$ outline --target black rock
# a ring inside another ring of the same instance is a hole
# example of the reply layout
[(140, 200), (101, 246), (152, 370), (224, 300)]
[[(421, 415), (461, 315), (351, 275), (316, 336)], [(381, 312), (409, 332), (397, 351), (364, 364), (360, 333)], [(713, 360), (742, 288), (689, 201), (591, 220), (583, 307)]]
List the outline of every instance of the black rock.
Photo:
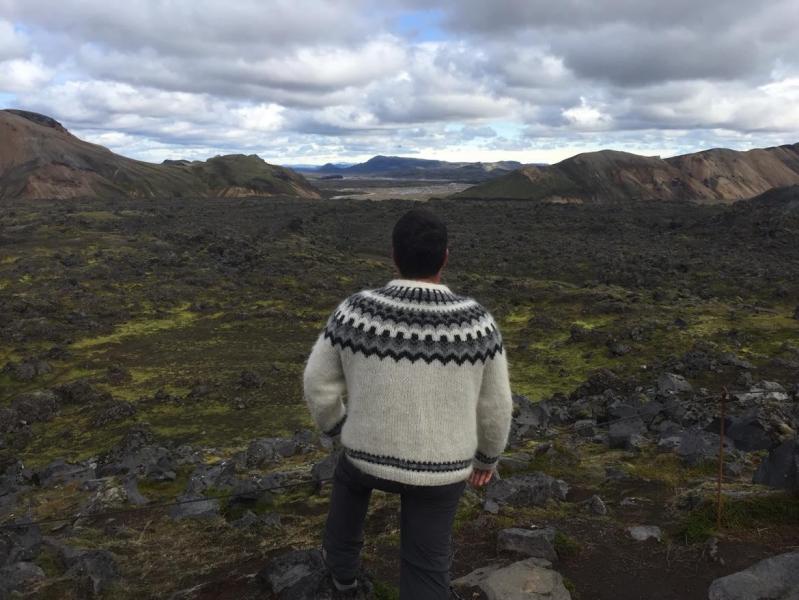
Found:
[(175, 471), (177, 467), (175, 459), (169, 450), (153, 443), (152, 433), (147, 429), (138, 425), (130, 428), (117, 445), (100, 457), (98, 471), (99, 476), (123, 475), (132, 474), (153, 481), (175, 480), (176, 475)]
[(178, 504), (172, 507), (169, 512), (169, 516), (175, 520), (180, 520), (186, 518), (210, 518), (218, 516), (220, 507), (218, 500), (205, 498), (201, 496), (187, 495), (177, 497)]
[(137, 411), (136, 407), (131, 403), (122, 401), (111, 404), (94, 417), (91, 422), (93, 427), (102, 427), (109, 423), (126, 419), (135, 415)]
[(610, 448), (614, 448), (632, 450), (639, 448), (643, 442), (643, 434), (646, 429), (643, 422), (639, 417), (634, 419), (612, 423), (609, 428), (608, 437), (608, 443)]
[(68, 570), (65, 575), (78, 581), (78, 589), (89, 597), (95, 596), (107, 590), (110, 585), (119, 578), (120, 574), (112, 554), (104, 550), (78, 550), (67, 559)]
[(12, 402), (11, 407), (17, 413), (16, 418), (30, 423), (37, 422), (45, 422), (51, 420), (54, 415), (58, 413), (60, 401), (57, 395), (49, 391), (36, 391), (19, 396)]
[(18, 592), (22, 593), (26, 591), (30, 584), (45, 579), (45, 573), (41, 568), (30, 562), (18, 562), (13, 564), (0, 568), (0, 599), (11, 598), (12, 592)]
[(759, 411), (755, 408), (747, 411), (738, 417), (733, 418), (726, 432), (727, 437), (733, 441), (738, 449), (749, 452), (759, 450), (764, 450), (772, 448), (780, 442), (774, 439), (763, 422), (759, 415)]
[(104, 403), (109, 402), (113, 399), (110, 394), (94, 388), (88, 381), (81, 379), (63, 385), (53, 390), (61, 397), (62, 402), (69, 404), (78, 404), (84, 406), (96, 403)]
[(514, 406), (511, 433), (510, 435), (511, 439), (517, 442), (532, 436), (542, 429), (544, 429), (550, 424), (551, 413), (546, 402), (534, 403), (524, 396), (520, 395), (514, 395), (513, 400)]
[(126, 494), (128, 502), (135, 505), (142, 505), (146, 504), (150, 501), (142, 495), (138, 487), (138, 483), (135, 475), (130, 475), (123, 480), (123, 488)]
[(0, 530), (0, 566), (13, 564), (22, 561), (29, 561), (35, 559), (39, 554), (42, 543), (42, 537), (38, 526), (21, 521), (11, 523), (16, 526)]
[(799, 439), (794, 439), (787, 441), (770, 451), (768, 457), (763, 461), (754, 475), (753, 482), (794, 492), (799, 492)]
[(223, 461), (219, 463), (211, 465), (200, 464), (192, 474), (186, 487), (186, 494), (191, 495), (200, 495), (212, 489), (219, 490), (227, 490), (232, 488), (237, 485), (238, 481), (235, 475), (235, 466), (233, 462), (229, 461)]
[(336, 450), (320, 461), (314, 464), (311, 472), (313, 480), (318, 491), (324, 483), (332, 480), (337, 464), (341, 456), (341, 450)]
[(533, 506), (546, 504), (550, 500), (565, 500), (569, 487), (564, 481), (556, 479), (541, 472), (521, 475), (499, 480), (494, 478), (486, 489), (485, 500), (500, 504), (504, 503), (515, 506)]
[(498, 550), (516, 552), (530, 557), (539, 558), (554, 562), (558, 557), (553, 544), (557, 533), (553, 528), (533, 529), (510, 528), (502, 530), (498, 533), (497, 544)]
[(76, 464), (68, 463), (62, 459), (56, 459), (38, 472), (36, 476), (40, 485), (44, 487), (49, 487), (61, 484), (77, 482), (82, 483), (89, 480), (95, 479), (97, 476), (94, 465), (86, 463), (78, 463)]
[(660, 376), (657, 382), (657, 388), (659, 393), (665, 396), (691, 393), (693, 389), (690, 383), (683, 376), (672, 373), (665, 373)]
[[(690, 466), (698, 465), (704, 462), (712, 462), (717, 461), (719, 452), (720, 440), (718, 435), (704, 431), (696, 430), (687, 430), (682, 432), (663, 435), (658, 444), (658, 450), (662, 452), (673, 452), (686, 464)], [(729, 454), (733, 449), (730, 441), (725, 438), (725, 451)]]
[[(333, 600), (345, 597), (336, 591), (318, 550), (297, 550), (278, 557), (258, 573), (258, 579), (265, 588), (279, 600)], [(370, 578), (361, 571), (357, 576), (359, 587), (356, 593), (350, 593), (345, 598), (356, 600), (370, 600), (374, 598), (374, 590)]]
[(246, 454), (246, 463), (248, 467), (253, 468), (261, 467), (270, 463), (277, 462), (282, 458), (292, 456), (298, 453), (300, 449), (300, 445), (296, 439), (292, 438), (261, 438), (252, 441), (249, 445)]

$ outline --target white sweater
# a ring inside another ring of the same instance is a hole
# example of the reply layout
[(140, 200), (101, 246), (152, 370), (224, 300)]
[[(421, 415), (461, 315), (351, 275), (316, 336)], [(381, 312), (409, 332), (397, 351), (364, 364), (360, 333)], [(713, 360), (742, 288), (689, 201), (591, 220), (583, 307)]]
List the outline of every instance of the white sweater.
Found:
[(511, 423), (512, 403), (506, 356), (498, 327), (489, 312), (472, 298), (456, 295), (446, 285), (396, 278), (382, 288), (357, 292), (339, 304), (316, 341), (305, 366), (303, 380), (305, 400), (318, 427), (329, 435), (339, 435), (345, 452), (355, 465), (368, 474), (413, 485), (442, 485), (467, 479), (473, 468), (493, 469), (507, 443)]

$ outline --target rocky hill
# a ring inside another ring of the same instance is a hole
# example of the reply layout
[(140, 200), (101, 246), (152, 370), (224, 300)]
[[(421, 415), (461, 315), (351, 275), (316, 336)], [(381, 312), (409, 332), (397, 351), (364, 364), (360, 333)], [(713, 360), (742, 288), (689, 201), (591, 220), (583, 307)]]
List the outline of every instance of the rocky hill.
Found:
[(727, 203), (756, 196), (775, 188), (799, 184), (799, 144), (743, 152), (725, 149), (716, 149), (664, 159), (608, 150), (580, 154), (553, 165), (539, 167), (527, 166), (504, 176), (460, 192), (457, 197), (489, 199), (524, 199), (574, 203), (634, 200), (688, 200), (705, 203)]
[(205, 161), (166, 161), (160, 165), (130, 159), (116, 154), (104, 147), (86, 142), (74, 136), (51, 117), (25, 111), (1, 110), (0, 118), (0, 200), (14, 198), (41, 199), (64, 199), (80, 197), (114, 196), (137, 197), (197, 197), (290, 195), (308, 198), (320, 198), (319, 193), (304, 177), (288, 169), (268, 164), (257, 156), (232, 155), (215, 157)]
[(315, 169), (299, 169), (308, 172), (312, 172), (323, 176), (339, 175), (349, 177), (416, 179), (437, 179), (450, 181), (481, 182), (508, 174), (522, 167), (522, 163), (514, 161), (504, 161), (487, 163), (479, 162), (454, 162), (378, 155), (363, 163), (343, 167), (329, 163)]

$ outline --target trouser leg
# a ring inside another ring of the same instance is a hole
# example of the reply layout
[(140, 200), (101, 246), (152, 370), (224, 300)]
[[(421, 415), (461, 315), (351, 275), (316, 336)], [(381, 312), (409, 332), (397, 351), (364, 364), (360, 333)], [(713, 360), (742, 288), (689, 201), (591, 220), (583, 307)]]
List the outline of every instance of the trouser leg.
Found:
[(334, 474), (330, 506), (324, 534), (323, 545), (326, 552), (326, 562), (333, 576), (339, 581), (346, 582), (354, 578), (358, 570), (364, 537), (364, 524), (372, 489), (359, 481), (358, 471), (350, 465), (347, 458), (342, 454), (337, 464)]
[(452, 527), (459, 500), (465, 487), (465, 481), (443, 486), (420, 486), (403, 492), (401, 500), (401, 549), (402, 561), (400, 577), (400, 600), (445, 600), (449, 599), (450, 577), (449, 571), (452, 559)]

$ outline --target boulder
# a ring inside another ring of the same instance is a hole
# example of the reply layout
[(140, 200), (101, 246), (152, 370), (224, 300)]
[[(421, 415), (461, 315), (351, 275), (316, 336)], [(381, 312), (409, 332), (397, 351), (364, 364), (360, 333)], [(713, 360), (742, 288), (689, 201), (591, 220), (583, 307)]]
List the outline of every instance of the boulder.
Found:
[(553, 528), (534, 529), (510, 528), (501, 530), (498, 535), (498, 550), (516, 552), (531, 557), (545, 559), (551, 561), (558, 560), (554, 545), (556, 532)]
[(567, 483), (540, 472), (510, 477), (506, 479), (493, 479), (486, 488), (485, 501), (500, 504), (504, 503), (515, 506), (527, 506), (542, 505), (551, 500), (565, 500), (569, 487)]
[(310, 471), (317, 491), (321, 488), (324, 483), (332, 480), (338, 462), (341, 456), (341, 450), (338, 450), (331, 453), (323, 459), (315, 463)]
[[(258, 579), (265, 588), (279, 600), (331, 600), (340, 598), (341, 594), (336, 592), (319, 550), (294, 550), (293, 551), (277, 557), (258, 573)], [(373, 586), (369, 577), (361, 571), (357, 577), (360, 588), (354, 593), (349, 593), (347, 599), (358, 600), (371, 600), (375, 597)]]
[(693, 388), (689, 382), (682, 376), (674, 373), (664, 373), (657, 379), (657, 390), (660, 394), (665, 396), (681, 394), (688, 394), (693, 392)]
[(650, 539), (654, 539), (659, 542), (662, 538), (662, 530), (656, 526), (632, 526), (627, 528), (627, 532), (634, 540), (643, 542)]
[(172, 506), (169, 512), (169, 516), (175, 520), (181, 520), (185, 518), (212, 518), (218, 516), (220, 507), (218, 500), (205, 498), (201, 496), (190, 495), (184, 495), (177, 498), (178, 504)]
[(112, 400), (111, 394), (94, 388), (86, 379), (80, 379), (65, 384), (54, 389), (55, 393), (60, 396), (62, 402), (66, 404), (73, 404), (85, 406), (90, 404), (101, 403), (106, 403)]
[(40, 485), (44, 487), (50, 487), (75, 482), (82, 483), (96, 478), (96, 470), (94, 464), (78, 463), (76, 464), (68, 463), (62, 459), (56, 459), (36, 474)]
[(596, 421), (592, 419), (580, 419), (573, 424), (573, 429), (577, 435), (586, 438), (592, 438), (597, 434), (596, 425)]
[(47, 361), (33, 359), (29, 359), (18, 363), (14, 362), (8, 362), (2, 370), (10, 375), (10, 377), (18, 381), (25, 382), (31, 381), (40, 375), (44, 375), (52, 372), (52, 367)]
[(15, 398), (11, 405), (12, 409), (16, 410), (16, 418), (28, 422), (28, 423), (49, 421), (58, 412), (60, 403), (57, 395), (49, 391), (36, 391), (19, 396)]
[(112, 554), (104, 550), (78, 550), (66, 560), (68, 568), (66, 576), (77, 580), (79, 589), (84, 593), (83, 597), (92, 597), (102, 593), (115, 581), (119, 578), (120, 574)]
[[(718, 435), (700, 430), (688, 430), (677, 433), (663, 435), (658, 442), (658, 452), (674, 452), (685, 465), (694, 466), (707, 462), (717, 461), (719, 451), (720, 439)], [(725, 450), (730, 453), (733, 449), (731, 442), (725, 438)]]
[(238, 519), (231, 522), (232, 526), (239, 529), (247, 529), (262, 526), (276, 528), (281, 526), (281, 516), (277, 513), (268, 513), (260, 516), (249, 510), (248, 510)]
[(13, 564), (0, 568), (0, 598), (12, 597), (12, 592), (17, 592), (21, 593), (25, 592), (30, 584), (45, 579), (45, 573), (41, 568), (30, 562), (18, 562)]
[(546, 428), (550, 422), (551, 414), (546, 402), (534, 403), (526, 397), (522, 395), (514, 395), (513, 400), (514, 406), (510, 437), (515, 441), (520, 441), (529, 437), (536, 433), (538, 430)]
[(619, 449), (632, 450), (640, 448), (644, 441), (643, 436), (645, 429), (643, 421), (639, 417), (632, 420), (617, 422), (611, 424), (608, 431), (608, 444), (611, 449)]
[(20, 428), (24, 426), (23, 421), (17, 411), (13, 409), (4, 407), (0, 409), (0, 434), (7, 433), (11, 433), (16, 431)]
[(785, 442), (770, 452), (768, 456), (760, 465), (753, 478), (754, 483), (761, 484), (794, 492), (799, 492), (799, 439), (794, 439)]
[(608, 512), (607, 505), (599, 495), (594, 495), (585, 502), (585, 503), (589, 510), (594, 514), (600, 516), (605, 516)]
[(237, 485), (238, 481), (235, 475), (235, 464), (231, 461), (222, 461), (212, 465), (201, 464), (196, 467), (189, 480), (186, 487), (186, 494), (195, 496), (203, 494), (210, 490), (228, 490)]
[(177, 464), (171, 452), (167, 449), (154, 443), (152, 433), (145, 427), (135, 425), (129, 429), (120, 441), (112, 449), (101, 456), (99, 460), (98, 475), (103, 476), (134, 474), (152, 481), (170, 481), (175, 479)]
[(41, 533), (38, 526), (22, 522), (12, 523), (17, 527), (10, 527), (0, 531), (0, 566), (5, 566), (24, 561), (29, 561), (35, 559), (41, 549), (42, 541)]
[(547, 561), (534, 558), (530, 558), (523, 561), (516, 562), (504, 567), (490, 567), (479, 569), (453, 582), (456, 587), (479, 587), (483, 592), (488, 600), (571, 600), (571, 596), (564, 584), (562, 576), (550, 568), (551, 564)]
[(299, 452), (300, 446), (296, 439), (290, 438), (262, 438), (254, 440), (250, 443), (246, 452), (246, 465), (251, 468), (258, 468), (278, 461), (282, 458), (293, 456)]
[(748, 413), (733, 419), (729, 428), (725, 433), (727, 437), (732, 440), (737, 448), (743, 451), (753, 451), (770, 449), (775, 444), (762, 422), (760, 422), (756, 415), (749, 411)]
[(149, 501), (146, 497), (142, 495), (138, 487), (138, 482), (135, 475), (130, 475), (123, 480), (123, 486), (128, 502), (135, 505), (143, 505), (148, 503)]
[(757, 563), (748, 569), (717, 579), (711, 584), (708, 596), (710, 600), (750, 600), (757, 599), (780, 600), (799, 600), (799, 552), (791, 552), (766, 559)]
[(126, 419), (135, 415), (137, 411), (136, 407), (132, 403), (122, 401), (110, 404), (93, 418), (91, 422), (93, 427), (102, 427), (110, 423)]

